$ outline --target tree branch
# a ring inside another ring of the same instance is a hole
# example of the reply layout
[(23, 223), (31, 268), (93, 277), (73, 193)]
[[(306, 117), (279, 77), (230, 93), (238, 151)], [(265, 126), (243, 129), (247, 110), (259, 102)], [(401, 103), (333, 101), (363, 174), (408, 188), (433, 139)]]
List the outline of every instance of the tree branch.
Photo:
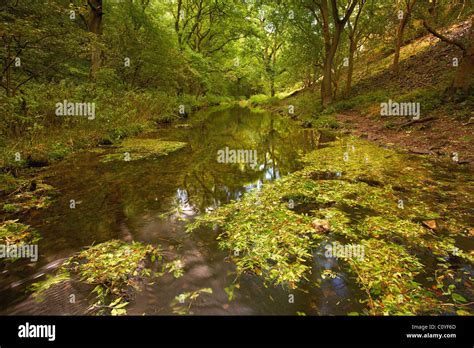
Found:
[(433, 35), (441, 40), (450, 44), (455, 45), (461, 49), (462, 51), (466, 51), (467, 48), (465, 46), (461, 41), (453, 39), (451, 39), (445, 36), (438, 32), (428, 24), (426, 20), (423, 20), (423, 25), (427, 30), (429, 32)]

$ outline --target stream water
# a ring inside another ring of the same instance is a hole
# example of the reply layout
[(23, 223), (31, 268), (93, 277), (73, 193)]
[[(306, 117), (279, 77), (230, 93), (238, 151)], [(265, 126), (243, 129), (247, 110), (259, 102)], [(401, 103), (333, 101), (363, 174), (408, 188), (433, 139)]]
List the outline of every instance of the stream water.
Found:
[[(127, 308), (128, 313), (137, 315), (173, 314), (172, 301), (178, 294), (211, 287), (213, 294), (203, 294), (192, 304), (192, 313), (205, 315), (216, 314), (289, 314), (344, 315), (352, 311), (360, 311), (363, 306), (358, 300), (365, 297), (351, 279), (342, 270), (335, 259), (327, 259), (320, 250), (314, 250), (312, 278), (295, 291), (281, 286), (268, 288), (258, 276), (245, 275), (239, 279), (240, 288), (235, 290), (234, 297), (230, 302), (226, 291), (235, 281), (234, 265), (227, 260), (228, 252), (219, 249), (216, 239), (219, 231), (202, 228), (190, 234), (185, 232), (185, 225), (197, 215), (239, 198), (249, 190), (257, 190), (265, 184), (300, 168), (297, 157), (332, 140), (331, 135), (310, 129), (303, 129), (289, 119), (263, 112), (253, 112), (248, 109), (236, 107), (211, 109), (199, 112), (181, 125), (170, 125), (142, 137), (187, 142), (187, 147), (163, 157), (129, 162), (124, 161), (100, 162), (101, 153), (93, 151), (78, 153), (44, 170), (46, 182), (58, 189), (59, 193), (54, 203), (47, 209), (35, 211), (21, 217), (21, 222), (31, 225), (41, 233), (38, 262), (19, 261), (7, 265), (0, 275), (0, 314), (85, 314), (91, 299), (90, 287), (71, 281), (46, 292), (42, 301), (33, 298), (27, 287), (54, 272), (66, 258), (88, 246), (114, 239), (159, 244), (167, 260), (181, 260), (185, 274), (178, 279), (165, 275), (152, 283), (146, 282)], [(217, 152), (226, 147), (233, 149), (251, 149), (257, 151), (257, 167), (253, 169), (243, 164), (218, 163)], [(314, 285), (323, 269), (332, 269), (339, 276)], [(76, 209), (70, 209), (69, 202), (72, 198), (77, 202)], [(71, 294), (76, 300), (71, 304)]]

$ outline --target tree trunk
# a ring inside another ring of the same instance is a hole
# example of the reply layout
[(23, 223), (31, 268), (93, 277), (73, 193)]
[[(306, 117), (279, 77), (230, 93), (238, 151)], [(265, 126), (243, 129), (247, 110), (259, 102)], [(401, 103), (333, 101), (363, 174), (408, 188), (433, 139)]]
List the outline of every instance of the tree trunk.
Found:
[(11, 49), (10, 42), (8, 43), (7, 56), (5, 60), (6, 72), (6, 93), (7, 97), (11, 96), (10, 92), (11, 78), (11, 66), (10, 62), (11, 58)]
[[(102, 7), (102, 0), (87, 0), (90, 8), (89, 15), (89, 31), (95, 34), (97, 41), (102, 32), (102, 14), (103, 16)], [(95, 41), (92, 46), (91, 59), (91, 68), (90, 75), (93, 80), (101, 65), (101, 59), (102, 53), (99, 44)]]
[(331, 69), (332, 65), (332, 60), (329, 55), (330, 54), (326, 54), (326, 55), (323, 68), (323, 78), (321, 86), (321, 91), (322, 105), (325, 106), (332, 102), (332, 73)]
[(399, 66), (400, 50), (403, 43), (404, 31), (416, 2), (416, 0), (408, 0), (406, 3), (406, 14), (405, 12), (402, 18), (397, 31), (397, 38), (394, 57), (393, 67), (393, 71), (398, 75), (399, 71)]
[(271, 97), (274, 97), (275, 95), (275, 79), (273, 73), (270, 78), (270, 87)]
[(451, 88), (453, 92), (461, 91), (464, 92), (468, 92), (474, 88), (474, 28), (472, 25), (470, 31), (468, 35), (469, 41), (466, 48), (463, 52), (463, 56), (454, 78)]
[(336, 99), (338, 95), (338, 91), (339, 85), (338, 78), (334, 78), (336, 79), (333, 79), (333, 83), (334, 87), (333, 92), (333, 99)]
[(354, 37), (350, 37), (350, 42), (349, 57), (347, 74), (347, 78), (345, 94), (347, 96), (349, 95), (351, 90), (352, 80), (354, 61), (354, 56), (356, 49), (356, 42)]
[(333, 62), (339, 43), (341, 34), (345, 26), (357, 3), (357, 1), (351, 1), (346, 9), (343, 19), (339, 17), (337, 1), (335, 0), (331, 0), (331, 6), (334, 29), (334, 33), (331, 35), (329, 19), (329, 8), (327, 0), (323, 0), (320, 4), (321, 14), (323, 21), (322, 25), (325, 48), (325, 56), (323, 68), (323, 80), (321, 86), (321, 95), (323, 108), (333, 101), (332, 82), (332, 68)]
[(399, 66), (400, 50), (403, 43), (404, 30), (407, 23), (408, 13), (406, 15), (405, 13), (398, 27), (397, 34), (396, 44), (395, 49), (393, 65), (393, 70), (397, 75), (399, 72)]
[(336, 24), (335, 32), (330, 45), (328, 45), (329, 49), (326, 53), (325, 58), (323, 70), (323, 74), (324, 72), (321, 88), (322, 105), (326, 106), (333, 101), (332, 84), (332, 69), (334, 58), (336, 53), (340, 38), (342, 27), (338, 24)]
[(474, 87), (474, 24), (471, 20), (471, 25), (467, 35), (467, 43), (465, 44), (459, 40), (452, 38), (450, 38), (438, 32), (428, 24), (425, 19), (423, 22), (424, 27), (433, 35), (443, 41), (449, 44), (454, 45), (461, 49), (462, 53), (461, 63), (458, 67), (453, 81), (448, 91), (451, 93), (455, 93), (459, 91), (468, 94)]
[(182, 7), (182, 0), (178, 0), (177, 5), (177, 10), (175, 22), (175, 31), (177, 35), (178, 42), (178, 46), (181, 52), (183, 50), (182, 43), (182, 32), (180, 28), (181, 11)]

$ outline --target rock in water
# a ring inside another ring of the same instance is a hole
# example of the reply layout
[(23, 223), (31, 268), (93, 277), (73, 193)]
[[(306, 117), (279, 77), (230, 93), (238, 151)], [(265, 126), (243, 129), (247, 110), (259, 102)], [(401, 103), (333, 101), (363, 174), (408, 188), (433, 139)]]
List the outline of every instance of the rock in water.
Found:
[(30, 184), (29, 191), (31, 192), (36, 190), (37, 186), (36, 180), (33, 180)]
[(422, 222), (423, 224), (424, 225), (430, 229), (435, 230), (437, 229), (437, 224), (435, 220), (427, 220)]
[(28, 155), (26, 161), (28, 167), (44, 167), (49, 165), (50, 163), (48, 158), (43, 154), (37, 154), (35, 155)]
[(328, 220), (316, 219), (311, 223), (314, 228), (316, 232), (321, 234), (324, 233), (328, 233), (330, 230), (330, 225)]

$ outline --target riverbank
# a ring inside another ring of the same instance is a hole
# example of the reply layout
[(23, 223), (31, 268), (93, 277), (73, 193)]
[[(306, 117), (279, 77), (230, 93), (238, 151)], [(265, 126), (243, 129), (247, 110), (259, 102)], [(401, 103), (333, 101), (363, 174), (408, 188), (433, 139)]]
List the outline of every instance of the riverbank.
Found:
[[(429, 34), (418, 38), (402, 47), (399, 75), (394, 74), (392, 70), (393, 54), (369, 53), (361, 56), (354, 67), (353, 86), (349, 94), (340, 92), (334, 102), (324, 109), (320, 104), (320, 84), (294, 92), (287, 98), (262, 98), (254, 100), (254, 105), (291, 118), (298, 122), (304, 127), (324, 127), (338, 129), (375, 142), (383, 146), (393, 147), (407, 152), (454, 160), (457, 164), (474, 168), (474, 96), (472, 92), (454, 95), (448, 92), (456, 70), (452, 63), (453, 58), (461, 55), (459, 48), (441, 41)], [(392, 103), (409, 103), (418, 107), (419, 115), (403, 115), (383, 116), (382, 105)], [(449, 28), (449, 35), (459, 40), (466, 40), (467, 28), (470, 23), (468, 19)]]
[[(65, 160), (70, 156), (82, 151), (102, 151), (115, 147), (119, 153), (109, 155), (122, 158), (126, 152), (143, 152), (144, 144), (122, 143), (128, 139), (136, 139), (139, 135), (187, 118), (198, 110), (222, 103), (231, 103), (231, 99), (214, 97), (198, 98), (190, 96), (175, 97), (156, 91), (132, 91), (120, 90), (110, 91), (92, 84), (88, 86), (61, 85), (32, 85), (27, 94), (6, 100), (5, 121), (2, 125), (0, 140), (0, 196), (3, 200), (0, 215), (3, 219), (33, 210), (47, 208), (57, 193), (51, 185), (46, 184), (41, 169)], [(86, 111), (93, 111), (93, 115), (57, 115), (55, 100), (64, 103), (75, 100), (88, 100)], [(157, 150), (158, 144), (150, 144), (149, 153), (168, 153), (177, 146), (171, 142), (162, 142)]]
[[(451, 160), (459, 165), (465, 165), (474, 170), (474, 112), (474, 97), (470, 96), (461, 104), (450, 102), (442, 103), (442, 93), (424, 97), (418, 96), (416, 100), (431, 100), (435, 102), (418, 120), (408, 117), (390, 117), (380, 115), (380, 105), (392, 98), (396, 100), (410, 100), (408, 94), (390, 94), (383, 92), (367, 93), (337, 102), (327, 109), (321, 110), (317, 101), (318, 97), (314, 90), (304, 90), (291, 97), (272, 103), (259, 106), (293, 119), (305, 128), (328, 128), (351, 134), (374, 142), (382, 146), (392, 147), (406, 152)], [(287, 111), (290, 106), (296, 111), (293, 115)]]
[[(192, 96), (171, 96), (159, 91), (110, 90), (90, 84), (89, 86), (68, 84), (67, 86), (61, 85), (33, 85), (26, 94), (7, 99), (4, 112), (5, 121), (2, 126), (0, 140), (2, 144), (0, 155), (0, 171), (4, 173), (14, 173), (25, 168), (42, 167), (63, 159), (68, 155), (77, 151), (104, 145), (114, 145), (126, 138), (155, 129), (161, 124), (166, 124), (187, 117), (198, 109), (231, 101), (230, 99), (214, 97), (197, 98)], [(79, 100), (93, 110), (94, 116), (72, 112), (65, 115), (58, 114), (57, 103), (77, 103)]]

